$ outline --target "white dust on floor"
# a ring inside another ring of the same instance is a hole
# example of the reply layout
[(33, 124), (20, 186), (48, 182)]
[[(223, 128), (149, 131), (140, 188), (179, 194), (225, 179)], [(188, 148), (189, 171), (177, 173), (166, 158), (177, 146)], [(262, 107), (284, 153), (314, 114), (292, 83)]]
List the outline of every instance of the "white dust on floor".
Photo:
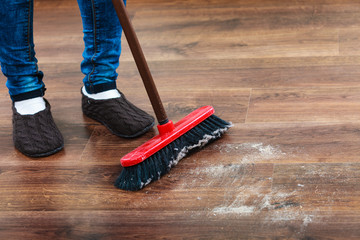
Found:
[[(220, 164), (212, 166), (202, 167), (197, 168), (189, 173), (194, 174), (198, 176), (194, 179), (192, 184), (199, 184), (203, 186), (206, 185), (210, 186), (215, 184), (234, 184), (240, 181), (242, 181), (242, 177), (248, 172), (253, 170), (247, 166), (258, 163), (266, 163), (274, 161), (279, 161), (288, 155), (282, 151), (279, 146), (268, 145), (261, 143), (243, 143), (241, 144), (227, 144), (214, 147), (221, 153), (226, 154), (230, 153), (240, 156), (235, 158), (234, 162), (229, 164)], [(202, 181), (198, 182), (203, 177), (207, 177), (206, 181)]]
[(220, 146), (216, 146), (214, 147), (222, 153), (240, 153), (242, 157), (238, 159), (238, 163), (244, 163), (242, 164), (251, 163), (255, 163), (260, 161), (264, 162), (266, 161), (280, 159), (286, 156), (286, 153), (282, 152), (279, 146), (266, 145), (262, 143), (244, 143), (240, 144), (227, 144)]
[(313, 214), (305, 213), (302, 209), (297, 197), (298, 193), (304, 189), (304, 185), (300, 184), (291, 192), (287, 192), (284, 190), (271, 188), (273, 179), (270, 176), (267, 178), (263, 176), (253, 176), (254, 166), (258, 163), (278, 162), (280, 160), (295, 154), (295, 150), (288, 153), (283, 152), (279, 146), (267, 145), (263, 143), (244, 143), (242, 144), (228, 144), (220, 146), (215, 146), (222, 154), (232, 154), (239, 155), (234, 163), (224, 165), (220, 164), (208, 167), (199, 167), (190, 173), (196, 176), (194, 181), (189, 184), (194, 184), (201, 187), (206, 187), (223, 191), (223, 199), (221, 204), (210, 209), (209, 217), (234, 217), (261, 216), (262, 222), (270, 224), (274, 223), (279, 224), (283, 223), (285, 224), (290, 221), (299, 224), (299, 231), (303, 231), (317, 217)]

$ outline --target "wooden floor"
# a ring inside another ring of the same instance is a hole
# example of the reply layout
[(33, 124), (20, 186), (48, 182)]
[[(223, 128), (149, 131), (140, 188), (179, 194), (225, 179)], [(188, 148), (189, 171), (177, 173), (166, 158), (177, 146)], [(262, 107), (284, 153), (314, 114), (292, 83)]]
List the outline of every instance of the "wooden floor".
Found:
[[(287, 1), (273, 0), (132, 0), (127, 3), (132, 19), (170, 118), (177, 121), (201, 105), (213, 105), (221, 118), (232, 122), (234, 126), (223, 138), (185, 159), (166, 176), (139, 192), (125, 192), (112, 186), (121, 170), (119, 158), (156, 134), (156, 129), (136, 140), (126, 140), (112, 135), (100, 124), (82, 115), (80, 101), (80, 91), (83, 76), (80, 71), (81, 54), (83, 50), (81, 17), (75, 0), (35, 0), (35, 43), (40, 68), (46, 73), (47, 98), (51, 103), (55, 120), (65, 138), (65, 150), (53, 156), (40, 159), (27, 158), (14, 149), (12, 142), (11, 105), (5, 84), (0, 90), (0, 239), (279, 239), (360, 239), (360, 2), (356, 0), (291, 0)], [(118, 85), (132, 102), (151, 113), (151, 107), (124, 38)]]

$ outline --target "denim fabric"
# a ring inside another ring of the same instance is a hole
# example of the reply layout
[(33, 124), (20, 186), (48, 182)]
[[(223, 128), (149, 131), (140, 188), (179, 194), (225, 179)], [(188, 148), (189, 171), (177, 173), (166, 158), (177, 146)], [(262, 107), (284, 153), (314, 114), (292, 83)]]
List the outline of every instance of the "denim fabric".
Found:
[(77, 0), (80, 9), (83, 25), (85, 49), (83, 53), (84, 60), (81, 64), (81, 71), (85, 74), (85, 78), (83, 79), (84, 85), (88, 93), (96, 93), (116, 88), (116, 81), (117, 75), (116, 70), (119, 65), (119, 59), (121, 51), (121, 41), (122, 29), (113, 6), (111, 0)]
[[(13, 101), (18, 101), (40, 96), (44, 96), (45, 86), (43, 82), (43, 73), (38, 70), (37, 60), (35, 56), (33, 37), (33, 0), (2, 0), (0, 7), (0, 61), (2, 71), (7, 78), (6, 86)], [(83, 23), (85, 49), (83, 53), (84, 60), (81, 64), (81, 70), (85, 75), (83, 81), (87, 91), (90, 93), (96, 93), (107, 90), (116, 88), (116, 81), (117, 75), (116, 70), (119, 64), (119, 59), (121, 51), (121, 38), (122, 30), (115, 12), (113, 8), (111, 0), (78, 0), (80, 10)]]
[(26, 93), (31, 93), (30, 96), (42, 96), (44, 93), (44, 85), (42, 81), (42, 73), (38, 71), (37, 62), (35, 56), (33, 38), (33, 26), (32, 22), (33, 14), (33, 1), (29, 0), (2, 0), (0, 7), (0, 59), (2, 71), (7, 78), (6, 86), (8, 87), (10, 95), (14, 100), (22, 100), (23, 98), (27, 99)]

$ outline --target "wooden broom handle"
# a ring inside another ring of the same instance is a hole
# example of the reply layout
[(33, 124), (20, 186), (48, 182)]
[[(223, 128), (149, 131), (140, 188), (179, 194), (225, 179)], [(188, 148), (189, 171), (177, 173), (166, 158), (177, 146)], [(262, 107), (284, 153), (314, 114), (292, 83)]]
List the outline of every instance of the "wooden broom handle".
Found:
[(131, 51), (142, 79), (144, 85), (156, 116), (159, 124), (163, 124), (168, 121), (166, 113), (163, 106), (159, 95), (153, 79), (142, 50), (135, 32), (124, 4), (123, 0), (112, 0), (115, 10), (118, 16), (119, 20), (124, 32)]

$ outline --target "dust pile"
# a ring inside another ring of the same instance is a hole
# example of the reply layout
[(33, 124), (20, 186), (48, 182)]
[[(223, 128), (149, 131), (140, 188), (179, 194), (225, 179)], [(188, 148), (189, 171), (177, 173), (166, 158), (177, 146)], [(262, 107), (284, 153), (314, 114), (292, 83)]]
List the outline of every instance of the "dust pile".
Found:
[(264, 224), (274, 224), (294, 222), (299, 226), (299, 232), (304, 231), (309, 224), (313, 222), (316, 218), (314, 214), (303, 211), (303, 208), (299, 202), (298, 193), (304, 189), (304, 184), (298, 184), (292, 191), (272, 188), (272, 172), (267, 178), (261, 173), (256, 173), (256, 167), (258, 163), (269, 163), (278, 162), (287, 157), (295, 152), (286, 153), (281, 150), (280, 146), (269, 145), (262, 143), (244, 143), (242, 144), (227, 144), (220, 146), (215, 146), (220, 153), (237, 156), (233, 163), (222, 164), (206, 167), (200, 167), (192, 171), (191, 174), (195, 174), (198, 180), (194, 180), (192, 184), (202, 187), (217, 189), (222, 197), (221, 204), (214, 206), (210, 209), (209, 217), (223, 217), (230, 218), (259, 217)]

